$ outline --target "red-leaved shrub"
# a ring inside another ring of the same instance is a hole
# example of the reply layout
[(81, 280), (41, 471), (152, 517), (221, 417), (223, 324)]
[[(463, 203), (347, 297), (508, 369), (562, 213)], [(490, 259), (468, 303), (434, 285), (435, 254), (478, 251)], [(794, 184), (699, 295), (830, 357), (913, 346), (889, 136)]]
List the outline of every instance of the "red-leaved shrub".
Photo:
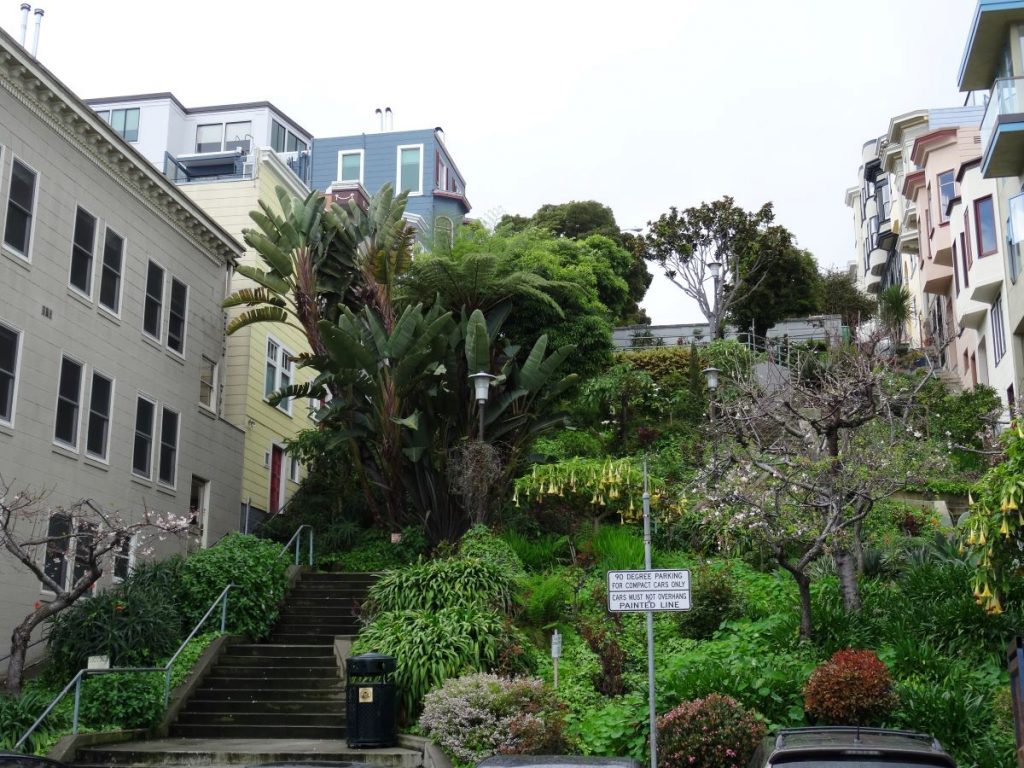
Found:
[(818, 666), (811, 675), (804, 689), (805, 709), (814, 719), (824, 724), (841, 725), (871, 725), (887, 715), (896, 704), (891, 678), (887, 668), (874, 652), (866, 650), (845, 649), (836, 652), (831, 659)]
[(660, 718), (657, 723), (660, 768), (742, 768), (747, 765), (754, 751), (766, 732), (764, 725), (732, 698), (712, 693), (706, 698), (683, 702)]

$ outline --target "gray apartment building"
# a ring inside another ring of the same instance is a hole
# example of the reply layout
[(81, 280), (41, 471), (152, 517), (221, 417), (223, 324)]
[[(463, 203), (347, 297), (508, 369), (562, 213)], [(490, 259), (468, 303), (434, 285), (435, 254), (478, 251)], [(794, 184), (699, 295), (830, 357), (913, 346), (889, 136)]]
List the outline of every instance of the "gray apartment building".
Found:
[[(179, 515), (194, 514), (200, 543), (207, 546), (237, 527), (243, 434), (220, 416), (219, 377), (223, 367), (225, 290), (241, 246), (12, 38), (0, 31), (0, 477), (13, 490), (47, 491), (46, 506), (56, 508), (83, 499), (138, 520), (145, 510)], [(13, 625), (49, 594), (7, 553), (0, 551), (0, 638), (9, 638)], [(50, 558), (65, 559), (53, 572), (71, 580), (75, 552), (53, 552)], [(183, 545), (171, 539), (157, 555)], [(114, 576), (108, 569), (101, 587)], [(123, 556), (132, 557), (130, 542)]]

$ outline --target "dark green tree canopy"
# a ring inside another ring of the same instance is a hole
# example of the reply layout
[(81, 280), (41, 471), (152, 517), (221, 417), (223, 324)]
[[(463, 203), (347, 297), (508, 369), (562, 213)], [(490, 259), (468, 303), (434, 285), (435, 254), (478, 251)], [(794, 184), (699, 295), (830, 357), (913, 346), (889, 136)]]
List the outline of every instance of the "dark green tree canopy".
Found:
[(794, 247), (789, 247), (779, 253), (773, 261), (770, 269), (734, 303), (728, 319), (742, 331), (748, 330), (753, 326), (756, 338), (764, 337), (768, 329), (777, 322), (788, 317), (797, 317), (820, 313), (824, 294), (816, 260), (810, 252)]
[(829, 270), (821, 277), (822, 297), (822, 305), (821, 309), (824, 313), (841, 315), (843, 325), (853, 327), (874, 316), (877, 308), (876, 301), (871, 297), (858, 289), (855, 279), (848, 270)]

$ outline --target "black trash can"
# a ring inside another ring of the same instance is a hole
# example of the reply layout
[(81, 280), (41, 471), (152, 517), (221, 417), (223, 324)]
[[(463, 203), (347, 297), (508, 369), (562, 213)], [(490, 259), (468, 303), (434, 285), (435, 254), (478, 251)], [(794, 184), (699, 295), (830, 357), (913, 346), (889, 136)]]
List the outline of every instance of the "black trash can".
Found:
[(392, 747), (398, 744), (397, 725), (397, 700), (395, 684), (388, 677), (396, 668), (396, 658), (376, 653), (368, 653), (346, 659), (346, 711), (347, 743), (350, 748), (383, 747)]

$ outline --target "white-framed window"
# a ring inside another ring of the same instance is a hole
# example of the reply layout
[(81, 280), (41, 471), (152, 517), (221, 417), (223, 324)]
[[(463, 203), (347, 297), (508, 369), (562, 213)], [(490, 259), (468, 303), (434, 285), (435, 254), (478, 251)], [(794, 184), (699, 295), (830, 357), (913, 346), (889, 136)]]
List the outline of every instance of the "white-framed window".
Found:
[(301, 464), (297, 457), (292, 456), (288, 456), (288, 479), (294, 483), (299, 483), (301, 476)]
[(113, 564), (112, 571), (112, 578), (115, 583), (120, 583), (126, 580), (134, 569), (135, 537), (127, 534), (120, 534), (112, 551)]
[(1002, 295), (1000, 294), (996, 301), (990, 308), (990, 315), (993, 343), (994, 364), (997, 366), (1006, 353), (1006, 340), (1005, 325), (1003, 317), (1003, 312)]
[(116, 316), (120, 314), (122, 287), (123, 283), (122, 278), (124, 266), (124, 239), (107, 226), (105, 233), (102, 267), (100, 277), (99, 300), (100, 306)]
[(308, 403), (308, 418), (315, 423), (319, 423), (320, 419), (318, 415), (322, 409), (326, 407), (332, 400), (332, 396), (329, 391), (325, 391), (324, 396), (317, 398), (309, 398)]
[(445, 191), (449, 191), (449, 168), (441, 153), (437, 151), (435, 166), (435, 189)]
[(204, 407), (211, 410), (216, 411), (217, 388), (218, 384), (217, 377), (217, 363), (202, 355), (200, 362), (199, 391), (199, 404)]
[(35, 219), (35, 211), (38, 193), (38, 173), (15, 157), (12, 161), (12, 167), (3, 239), (4, 246), (25, 260), (31, 260), (31, 250)]
[(91, 299), (92, 293), (92, 283), (94, 259), (96, 246), (97, 218), (80, 206), (76, 209), (69, 277), (69, 286)]
[(165, 485), (174, 487), (176, 483), (176, 472), (180, 421), (178, 412), (162, 406), (161, 414), (160, 446), (159, 450), (158, 477), (159, 482)]
[(0, 322), (0, 425), (13, 426), (14, 420), (21, 347), (21, 332)]
[(251, 147), (252, 133), (252, 125), (250, 121), (240, 121), (238, 122), (228, 122), (225, 126), (225, 137), (224, 150), (229, 151), (241, 149), (244, 153), (248, 153)]
[(143, 329), (146, 334), (160, 341), (162, 329), (162, 316), (164, 281), (164, 269), (151, 260), (148, 265), (144, 306)]
[(98, 113), (102, 116), (104, 120), (108, 120), (113, 130), (128, 142), (138, 142), (140, 117), (140, 108), (122, 108), (120, 109), (114, 109), (108, 114), (106, 111)]
[(91, 382), (88, 417), (86, 431), (86, 454), (104, 462), (108, 461), (110, 428), (114, 390), (114, 380), (98, 372), (93, 371)]
[(396, 192), (406, 191), (411, 195), (422, 195), (423, 161), (423, 144), (417, 145), (398, 145), (397, 150), (397, 157)]
[(171, 278), (167, 339), (167, 345), (172, 351), (184, 356), (185, 349), (188, 302), (188, 286), (175, 278)]
[(936, 179), (939, 198), (939, 217), (940, 223), (945, 223), (949, 221), (949, 217), (947, 213), (949, 202), (955, 195), (955, 175), (953, 169), (939, 174)]
[[(65, 513), (55, 513), (49, 519), (46, 545), (44, 551), (43, 572), (60, 587), (68, 591), (85, 573), (90, 557), (90, 550), (94, 545), (98, 529), (96, 524), (86, 521), (78, 521), (76, 535), (72, 536), (73, 519)], [(43, 591), (52, 594), (52, 590), (45, 583), (41, 586)]]
[[(274, 392), (289, 386), (292, 382), (294, 364), (291, 353), (275, 338), (268, 335), (266, 349), (266, 361), (264, 393), (267, 398)], [(278, 403), (277, 407), (287, 414), (291, 415), (291, 398), (287, 398)]]
[(357, 182), (362, 185), (363, 183), (363, 170), (364, 150), (360, 149), (354, 150), (342, 150), (338, 152), (338, 171), (337, 180), (343, 182)]
[(450, 217), (441, 215), (437, 217), (434, 224), (435, 246), (443, 243), (446, 248), (451, 248), (454, 244), (454, 224)]
[(65, 355), (61, 360), (56, 407), (55, 411), (54, 442), (77, 451), (78, 447), (78, 435), (80, 418), (84, 365)]
[(155, 430), (156, 410), (157, 406), (155, 401), (139, 393), (137, 401), (133, 446), (132, 473), (150, 480), (152, 474), (152, 460)]
[(221, 151), (223, 143), (224, 127), (223, 123), (198, 125), (196, 131), (196, 138), (195, 153), (208, 153)]

